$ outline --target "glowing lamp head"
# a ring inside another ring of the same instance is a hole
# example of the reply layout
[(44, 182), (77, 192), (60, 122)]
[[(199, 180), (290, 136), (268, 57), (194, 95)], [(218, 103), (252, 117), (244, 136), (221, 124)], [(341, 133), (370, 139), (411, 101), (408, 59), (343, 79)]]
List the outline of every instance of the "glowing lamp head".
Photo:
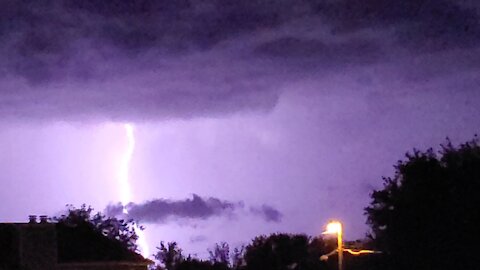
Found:
[(326, 227), (326, 231), (322, 233), (324, 234), (338, 234), (342, 232), (342, 224), (340, 222), (336, 221), (331, 221), (333, 222), (329, 222)]

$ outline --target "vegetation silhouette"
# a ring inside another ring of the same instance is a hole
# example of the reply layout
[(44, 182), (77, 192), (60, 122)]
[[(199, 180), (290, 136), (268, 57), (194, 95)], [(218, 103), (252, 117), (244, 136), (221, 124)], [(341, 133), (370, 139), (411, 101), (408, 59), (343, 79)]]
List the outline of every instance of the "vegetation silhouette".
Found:
[[(162, 241), (155, 257), (158, 263), (154, 270), (191, 270), (195, 269), (206, 270), (278, 270), (307, 270), (314, 269), (318, 270), (337, 269), (337, 255), (335, 254), (327, 261), (320, 260), (320, 256), (325, 254), (330, 253), (336, 249), (336, 240), (333, 238), (310, 237), (303, 234), (290, 234), (279, 233), (266, 236), (260, 236), (256, 237), (246, 246), (236, 248), (231, 252), (228, 244), (224, 243), (216, 244), (213, 250), (209, 250), (210, 255), (208, 260), (202, 260), (189, 256), (185, 258), (181, 250), (178, 246), (176, 242), (170, 242), (166, 244)], [(345, 254), (344, 259), (349, 269), (363, 270), (372, 269), (372, 266), (379, 266), (381, 261), (378, 255), (372, 255), (356, 256)]]
[(132, 220), (126, 221), (110, 217), (106, 217), (100, 213), (93, 214), (93, 208), (88, 207), (84, 204), (80, 208), (76, 208), (71, 205), (67, 206), (67, 214), (59, 217), (54, 217), (50, 219), (56, 223), (58, 243), (58, 256), (63, 261), (73, 261), (77, 262), (86, 261), (105, 261), (118, 260), (139, 261), (144, 260), (142, 256), (136, 253), (137, 249), (136, 241), (138, 238), (133, 228), (135, 224)]
[(185, 260), (181, 250), (176, 242), (169, 242), (165, 244), (162, 240), (159, 247), (157, 247), (157, 253), (153, 257), (160, 263), (156, 268), (157, 269), (173, 270), (177, 269), (178, 265)]
[(229, 255), (229, 247), (227, 243), (216, 244), (214, 251), (209, 251), (210, 255), (210, 260), (202, 260), (191, 256), (185, 257), (176, 242), (172, 242), (164, 243), (163, 240), (157, 248), (157, 252), (154, 256), (158, 263), (153, 269), (158, 270), (227, 270), (232, 269), (231, 267)]
[(325, 263), (319, 260), (320, 256), (328, 252), (325, 244), (321, 238), (311, 238), (305, 235), (273, 234), (268, 237), (262, 236), (256, 237), (250, 244), (246, 246), (244, 259), (245, 261), (245, 270), (263, 269), (265, 270), (282, 269), (327, 269)]
[(214, 249), (212, 250), (208, 250), (209, 254), (209, 261), (215, 264), (222, 265), (226, 268), (230, 268), (233, 264), (232, 262), (231, 264), (230, 249), (229, 244), (225, 242), (221, 242), (220, 244), (216, 243)]
[(371, 195), (371, 204), (366, 209), (367, 221), (371, 228), (371, 236), (376, 248), (385, 252), (389, 269), (479, 269), (480, 263), (477, 249), (480, 232), (480, 152), (479, 140), (476, 135), (473, 139), (455, 148), (449, 139), (441, 146), (441, 150), (437, 153), (430, 149), (424, 152), (415, 149), (412, 153), (406, 153), (406, 161), (399, 161), (395, 167), (395, 175), (391, 178), (384, 178), (384, 189), (374, 191)]

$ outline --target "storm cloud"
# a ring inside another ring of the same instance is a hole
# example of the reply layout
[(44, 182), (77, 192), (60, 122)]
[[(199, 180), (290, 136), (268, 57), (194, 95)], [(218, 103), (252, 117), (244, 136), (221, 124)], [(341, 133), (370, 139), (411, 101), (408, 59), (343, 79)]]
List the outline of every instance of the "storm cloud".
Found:
[(344, 32), (354, 31), (367, 28), (380, 29), (390, 29), (394, 32), (396, 41), (412, 49), (424, 51), (440, 50), (478, 46), (480, 39), (480, 26), (478, 10), (478, 4), (474, 5), (474, 1), (462, 1), (440, 0), (424, 0), (420, 1), (412, 0), (401, 1), (389, 0), (369, 0), (365, 1), (341, 0), (317, 6), (318, 10), (323, 10), (326, 19), (331, 22), (335, 31)]
[[(233, 215), (235, 211), (240, 211), (244, 210), (244, 202), (231, 202), (212, 197), (204, 198), (198, 195), (193, 194), (191, 199), (179, 200), (155, 199), (140, 204), (134, 203), (130, 203), (125, 207), (128, 211), (127, 217), (138, 221), (141, 223), (155, 223), (160, 224), (180, 219), (195, 220), (205, 220), (213, 217), (224, 216), (228, 217)], [(276, 209), (267, 205), (263, 205), (260, 207), (250, 207), (249, 212), (260, 217), (266, 221), (280, 222), (281, 218), (281, 213)], [(117, 204), (111, 204), (104, 210), (107, 216), (123, 216), (123, 206), (119, 203)]]
[[(3, 119), (93, 120), (137, 121), (224, 115), (249, 110), (268, 112), (273, 109), (286, 88), (301, 79), (306, 79), (318, 88), (324, 88), (326, 79), (334, 72), (346, 73), (353, 68), (368, 68), (373, 66), (391, 73), (408, 83), (412, 80), (407, 67), (414, 63), (422, 73), (415, 73), (417, 82), (429, 80), (432, 73), (448, 73), (448, 67), (467, 67), (467, 72), (478, 72), (480, 60), (477, 53), (480, 42), (479, 6), (472, 1), (414, 1), (372, 0), (359, 2), (347, 0), (329, 1), (221, 1), (217, 0), (203, 1), (103, 1), (91, 0), (85, 1), (53, 0), (40, 2), (28, 1), (17, 2), (1, 1), (0, 25), (0, 111)], [(449, 63), (447, 67), (430, 62), (442, 60)], [(428, 52), (431, 56), (418, 57), (419, 52)], [(368, 86), (364, 80), (357, 85), (362, 88)], [(396, 90), (382, 89), (380, 91), (390, 93)], [(466, 87), (478, 87), (475, 82)], [(438, 72), (429, 72), (433, 68)]]
[[(146, 234), (152, 246), (160, 240), (180, 241), (205, 251), (206, 245), (220, 241), (239, 242), (259, 235), (282, 231), (316, 235), (323, 224), (331, 218), (343, 220), (348, 239), (363, 237), (367, 229), (362, 209), (369, 204), (369, 191), (381, 188), (381, 177), (393, 174), (392, 165), (410, 148), (424, 149), (440, 144), (446, 136), (459, 143), (479, 132), (480, 122), (480, 5), (478, 0), (207, 0), (84, 0), (0, 1), (0, 110), (2, 162), (3, 206), (0, 215), (7, 221), (20, 221), (30, 214), (56, 210), (66, 203), (76, 204), (89, 203), (99, 210), (124, 198), (119, 173), (123, 173), (126, 154), (130, 153), (128, 170), (131, 204), (127, 205), (129, 215), (125, 217), (121, 204), (112, 204), (105, 210), (109, 215), (136, 219), (147, 226)], [(134, 128), (135, 150), (131, 153), (129, 133), (125, 133), (125, 122)], [(184, 194), (207, 194), (212, 197), (195, 195), (188, 198)]]
[(276, 209), (270, 206), (266, 205), (262, 205), (261, 207), (251, 207), (250, 210), (253, 213), (260, 216), (264, 217), (265, 220), (271, 222), (278, 222), (282, 219), (282, 214)]

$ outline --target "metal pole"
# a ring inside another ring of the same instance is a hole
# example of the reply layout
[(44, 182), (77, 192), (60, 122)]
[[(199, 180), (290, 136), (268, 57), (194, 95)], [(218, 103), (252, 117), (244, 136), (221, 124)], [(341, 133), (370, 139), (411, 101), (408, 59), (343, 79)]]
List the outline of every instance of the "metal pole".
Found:
[(342, 231), (343, 229), (341, 224), (340, 223), (340, 228), (337, 233), (337, 237), (338, 253), (338, 270), (343, 270), (343, 248)]

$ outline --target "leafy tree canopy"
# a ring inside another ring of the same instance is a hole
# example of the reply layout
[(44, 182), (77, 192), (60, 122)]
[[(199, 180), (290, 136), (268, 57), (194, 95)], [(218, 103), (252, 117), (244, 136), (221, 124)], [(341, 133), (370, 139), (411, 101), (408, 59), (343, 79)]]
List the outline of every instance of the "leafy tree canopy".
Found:
[(115, 241), (125, 248), (131, 251), (137, 251), (137, 247), (136, 242), (138, 238), (134, 228), (135, 224), (134, 220), (125, 220), (112, 217), (107, 217), (99, 212), (93, 214), (94, 209), (83, 204), (79, 209), (71, 205), (67, 205), (67, 214), (59, 217), (54, 217), (51, 219), (59, 224), (59, 225), (67, 227), (81, 227), (87, 229), (91, 229), (110, 239)]
[(329, 252), (326, 249), (323, 240), (318, 238), (311, 238), (305, 235), (273, 234), (267, 237), (265, 236), (256, 237), (250, 244), (246, 246), (244, 258), (247, 270), (254, 269), (270, 270), (297, 269), (301, 270), (306, 269), (326, 269), (327, 265), (319, 260), (320, 256)]
[(182, 249), (179, 248), (177, 242), (172, 242), (164, 243), (163, 240), (157, 248), (157, 253), (153, 257), (161, 264), (157, 268), (158, 270), (162, 269), (169, 270), (177, 270), (178, 265), (185, 260), (185, 258), (182, 253)]
[(416, 150), (411, 153), (407, 153), (405, 161), (399, 161), (395, 167), (395, 173), (393, 177), (384, 178), (384, 188), (371, 193), (371, 204), (366, 209), (367, 221), (372, 230), (372, 236), (377, 247), (385, 252), (390, 259), (391, 268), (400, 269), (478, 269), (480, 255), (476, 254), (476, 245), (478, 245), (480, 222), (480, 149), (478, 137), (476, 135), (474, 139), (456, 147), (448, 139), (439, 152), (435, 152), (431, 149), (424, 152)]
[(227, 258), (225, 263), (225, 253), (228, 257), (228, 246), (225, 242), (220, 245), (217, 244), (215, 250), (211, 252), (211, 255), (216, 253), (215, 257), (211, 257), (209, 261), (206, 261), (191, 257), (192, 256), (185, 257), (182, 250), (178, 246), (177, 242), (172, 242), (164, 243), (163, 240), (157, 248), (157, 252), (154, 256), (159, 263), (154, 269), (157, 270), (228, 270), (230, 269)]
[(209, 258), (212, 263), (215, 264), (219, 264), (225, 266), (225, 268), (227, 268), (231, 266), (230, 255), (230, 248), (228, 244), (229, 243), (223, 242), (219, 244), (217, 243), (213, 249), (214, 250), (208, 250), (209, 254)]

